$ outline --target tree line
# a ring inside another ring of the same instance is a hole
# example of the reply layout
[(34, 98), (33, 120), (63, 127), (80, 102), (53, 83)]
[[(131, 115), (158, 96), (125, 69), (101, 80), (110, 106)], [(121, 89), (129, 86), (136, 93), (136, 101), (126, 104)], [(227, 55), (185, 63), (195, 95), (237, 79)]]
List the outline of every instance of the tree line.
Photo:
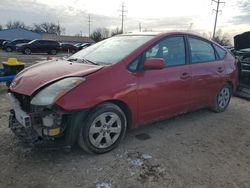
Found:
[(20, 21), (8, 21), (4, 26), (0, 25), (0, 30), (6, 29), (10, 29), (19, 28), (26, 29), (34, 32), (41, 33), (47, 33), (59, 35), (63, 34), (65, 32), (65, 28), (63, 27), (58, 23), (58, 24), (51, 22), (45, 22), (38, 24), (34, 24), (31, 26), (29, 26)]

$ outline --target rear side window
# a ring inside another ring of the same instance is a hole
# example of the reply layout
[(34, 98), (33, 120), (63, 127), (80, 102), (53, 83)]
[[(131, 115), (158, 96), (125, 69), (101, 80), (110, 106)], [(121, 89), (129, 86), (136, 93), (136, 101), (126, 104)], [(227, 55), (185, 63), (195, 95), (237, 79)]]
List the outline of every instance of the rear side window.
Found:
[(219, 59), (224, 59), (225, 55), (226, 55), (226, 51), (218, 46), (216, 45), (214, 45), (215, 50), (216, 50), (219, 57)]
[(214, 50), (211, 44), (208, 42), (198, 39), (189, 37), (189, 41), (190, 45), (192, 63), (206, 62), (210, 61), (214, 61), (215, 59), (215, 55)]
[(48, 41), (47, 44), (50, 45), (58, 45), (60, 44), (56, 41)]

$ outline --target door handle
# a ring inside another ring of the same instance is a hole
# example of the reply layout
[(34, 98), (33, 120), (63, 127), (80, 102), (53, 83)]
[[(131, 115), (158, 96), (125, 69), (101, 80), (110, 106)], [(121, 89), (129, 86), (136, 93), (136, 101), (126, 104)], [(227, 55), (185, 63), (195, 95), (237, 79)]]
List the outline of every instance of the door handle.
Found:
[(136, 83), (130, 83), (126, 85), (129, 87), (133, 87), (137, 85)]
[(218, 67), (217, 72), (221, 73), (225, 70), (224, 69), (223, 67)]
[(185, 72), (181, 74), (180, 78), (183, 79), (188, 79), (190, 76), (190, 74), (186, 72)]

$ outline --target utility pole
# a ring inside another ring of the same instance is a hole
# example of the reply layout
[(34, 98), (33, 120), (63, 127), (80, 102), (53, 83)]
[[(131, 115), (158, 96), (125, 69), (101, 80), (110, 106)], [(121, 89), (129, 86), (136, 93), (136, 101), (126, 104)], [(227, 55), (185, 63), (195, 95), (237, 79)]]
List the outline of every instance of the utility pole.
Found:
[(139, 32), (141, 32), (141, 23), (139, 21)]
[(214, 1), (217, 5), (217, 8), (212, 10), (216, 12), (214, 27), (213, 34), (213, 40), (215, 37), (215, 35), (217, 23), (218, 13), (223, 11), (219, 10), (220, 4), (225, 4), (225, 2), (221, 2), (220, 0), (212, 0), (212, 4)]
[(88, 16), (88, 24), (89, 36), (90, 38), (90, 32), (91, 22), (92, 22), (90, 14)]
[(191, 32), (193, 27), (193, 23), (192, 21), (189, 25), (188, 29), (186, 30), (189, 32)]
[(120, 15), (122, 18), (121, 31), (121, 33), (123, 33), (124, 27), (124, 21), (125, 13), (127, 13), (127, 10), (125, 10), (125, 6), (123, 1), (122, 4), (122, 9), (118, 11), (122, 12), (121, 13), (121, 15)]

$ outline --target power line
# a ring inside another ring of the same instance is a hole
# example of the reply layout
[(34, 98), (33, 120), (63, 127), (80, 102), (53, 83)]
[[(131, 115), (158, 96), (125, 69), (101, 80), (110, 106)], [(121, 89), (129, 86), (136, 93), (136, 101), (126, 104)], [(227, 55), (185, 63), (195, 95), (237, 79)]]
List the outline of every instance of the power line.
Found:
[(225, 4), (225, 2), (221, 2), (220, 0), (215, 1), (217, 0), (212, 0), (212, 4), (214, 1), (217, 5), (217, 8), (212, 10), (216, 12), (214, 27), (213, 34), (213, 40), (215, 37), (215, 35), (217, 23), (218, 13), (223, 11), (219, 10), (220, 4)]
[(121, 33), (123, 33), (124, 27), (124, 17), (126, 16), (125, 13), (127, 13), (127, 10), (125, 10), (125, 6), (123, 1), (122, 3), (122, 9), (118, 11), (122, 12), (121, 13), (121, 15), (120, 15), (122, 19), (121, 28)]
[(91, 17), (89, 13), (88, 18), (88, 24), (89, 36), (90, 38), (90, 32), (91, 26), (91, 22), (93, 22), (93, 20), (91, 20)]

